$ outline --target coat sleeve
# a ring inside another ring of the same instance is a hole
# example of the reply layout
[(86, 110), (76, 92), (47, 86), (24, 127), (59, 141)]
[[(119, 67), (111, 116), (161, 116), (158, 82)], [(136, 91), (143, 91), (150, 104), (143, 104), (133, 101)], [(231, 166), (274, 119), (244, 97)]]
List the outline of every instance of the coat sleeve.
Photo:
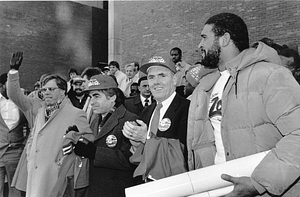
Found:
[(8, 76), (8, 80), (7, 93), (9, 98), (25, 113), (32, 109), (33, 101), (34, 99), (27, 96), (23, 94), (23, 93), (21, 90), (19, 80), (19, 72), (12, 74), (9, 71)]
[(300, 87), (291, 74), (287, 69), (282, 67), (274, 70), (269, 76), (262, 94), (266, 112), (272, 123), (276, 126), (283, 137), (278, 142), (268, 155), (264, 158), (254, 171), (251, 177), (253, 179), (262, 186), (270, 193), (274, 195), (281, 195), (299, 178), (300, 172), (300, 123), (299, 119), (300, 115)]

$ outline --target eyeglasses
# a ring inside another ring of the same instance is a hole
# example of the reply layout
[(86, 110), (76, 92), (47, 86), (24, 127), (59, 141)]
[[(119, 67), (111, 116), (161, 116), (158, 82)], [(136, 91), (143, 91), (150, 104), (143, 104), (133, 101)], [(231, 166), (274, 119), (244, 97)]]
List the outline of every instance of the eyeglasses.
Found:
[(55, 92), (53, 91), (60, 88), (57, 87), (49, 87), (45, 88), (41, 88), (41, 92), (44, 93), (48, 90), (50, 92)]

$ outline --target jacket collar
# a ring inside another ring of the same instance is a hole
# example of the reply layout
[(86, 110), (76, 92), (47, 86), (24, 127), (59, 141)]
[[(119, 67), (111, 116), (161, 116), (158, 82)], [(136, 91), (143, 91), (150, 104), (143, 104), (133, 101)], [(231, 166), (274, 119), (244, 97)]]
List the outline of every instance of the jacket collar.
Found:
[(92, 127), (97, 129), (96, 131), (93, 131), (95, 135), (95, 140), (96, 140), (102, 137), (111, 131), (115, 127), (119, 124), (119, 119), (121, 119), (125, 114), (126, 110), (124, 106), (122, 105), (120, 105), (112, 114), (105, 123), (102, 128), (100, 133), (98, 133), (98, 125), (99, 119), (99, 115), (92, 121), (92, 125), (93, 123), (94, 127)]

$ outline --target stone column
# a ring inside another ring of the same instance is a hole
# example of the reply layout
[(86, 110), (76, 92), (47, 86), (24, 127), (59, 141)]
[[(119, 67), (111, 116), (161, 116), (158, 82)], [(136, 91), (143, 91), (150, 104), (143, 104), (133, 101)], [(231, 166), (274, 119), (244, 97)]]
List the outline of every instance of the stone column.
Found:
[(121, 68), (122, 62), (121, 50), (122, 48), (122, 26), (120, 14), (121, 12), (119, 11), (117, 6), (115, 6), (115, 1), (109, 1), (108, 10), (108, 63), (113, 60), (118, 62), (119, 63)]

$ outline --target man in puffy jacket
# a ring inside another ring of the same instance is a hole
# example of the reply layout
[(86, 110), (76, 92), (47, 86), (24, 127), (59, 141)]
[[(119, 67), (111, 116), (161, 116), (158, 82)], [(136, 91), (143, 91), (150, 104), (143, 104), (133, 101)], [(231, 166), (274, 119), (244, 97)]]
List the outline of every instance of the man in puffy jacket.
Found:
[(222, 179), (234, 183), (234, 190), (225, 197), (239, 196), (300, 196), (300, 159), (299, 155), (300, 147), (300, 88), (289, 70), (280, 65), (281, 61), (275, 50), (260, 42), (255, 48), (249, 48), (249, 42), (247, 26), (239, 16), (229, 13), (222, 13), (213, 16), (207, 20), (201, 34), (202, 39), (199, 46), (203, 54), (202, 64), (206, 67), (213, 68), (218, 68), (218, 71), (208, 74), (201, 79), (199, 84), (192, 94), (188, 124), (187, 141), (189, 170), (192, 170), (228, 161), (267, 150), (271, 150), (257, 166), (250, 177), (232, 177), (223, 173)]

